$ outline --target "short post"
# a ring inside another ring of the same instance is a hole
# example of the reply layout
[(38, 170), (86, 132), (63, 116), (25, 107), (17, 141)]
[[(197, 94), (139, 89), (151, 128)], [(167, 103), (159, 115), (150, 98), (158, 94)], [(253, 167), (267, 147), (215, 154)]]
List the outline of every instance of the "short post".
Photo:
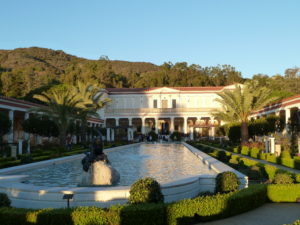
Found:
[(274, 154), (275, 152), (275, 138), (273, 137), (269, 137), (270, 145), (270, 152)]
[(67, 200), (67, 208), (70, 208), (70, 200), (74, 200), (73, 199), (74, 194), (65, 194), (62, 196), (64, 197), (62, 198)]
[(23, 146), (23, 141), (24, 140), (20, 139), (18, 141), (18, 153), (20, 156), (23, 152), (23, 148), (22, 150)]
[(265, 152), (268, 153), (269, 151), (269, 140), (267, 136), (265, 139)]

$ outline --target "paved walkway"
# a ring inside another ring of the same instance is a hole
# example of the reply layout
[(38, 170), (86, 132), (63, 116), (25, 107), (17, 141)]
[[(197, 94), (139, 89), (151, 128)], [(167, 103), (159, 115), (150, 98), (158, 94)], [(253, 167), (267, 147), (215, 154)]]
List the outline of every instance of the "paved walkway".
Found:
[(240, 155), (238, 156), (244, 157), (249, 159), (254, 160), (261, 163), (270, 165), (275, 166), (280, 169), (281, 169), (292, 172), (293, 173), (300, 173), (300, 170), (295, 169), (287, 167), (277, 164), (269, 162), (264, 160), (253, 158), (249, 156), (244, 155), (237, 153), (232, 152), (227, 150), (215, 147), (203, 144), (201, 144), (201, 145), (212, 148), (228, 152), (235, 155)]
[(300, 203), (268, 203), (258, 208), (248, 212), (239, 215), (224, 219), (210, 222), (196, 224), (199, 225), (277, 225), (290, 224), (296, 220), (300, 219)]

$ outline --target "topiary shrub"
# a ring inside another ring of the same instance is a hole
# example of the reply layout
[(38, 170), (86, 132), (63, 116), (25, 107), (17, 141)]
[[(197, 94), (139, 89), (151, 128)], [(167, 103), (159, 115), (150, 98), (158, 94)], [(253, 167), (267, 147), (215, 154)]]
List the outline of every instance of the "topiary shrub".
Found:
[(158, 140), (158, 136), (154, 131), (150, 131), (148, 134), (149, 138), (151, 135), (151, 141), (157, 141)]
[(174, 141), (181, 141), (182, 134), (180, 132), (176, 131), (174, 131), (170, 136), (171, 140)]
[(295, 181), (296, 183), (300, 183), (300, 174), (295, 174)]
[(278, 169), (277, 168), (277, 167), (270, 165), (265, 165), (264, 168), (267, 175), (269, 179), (273, 180), (275, 176)]
[(163, 194), (162, 196), (161, 188), (158, 182), (152, 178), (148, 177), (137, 180), (131, 187), (130, 190), (129, 203), (131, 204), (146, 203), (160, 203), (164, 201)]
[(236, 174), (232, 172), (228, 171), (227, 172), (219, 173), (216, 178), (216, 185), (215, 192), (218, 193), (228, 193), (237, 190), (240, 184), (240, 182)]
[(259, 148), (254, 147), (252, 148), (251, 148), (250, 152), (250, 156), (254, 158), (258, 158), (260, 150)]
[(230, 157), (228, 157), (225, 151), (218, 151), (217, 154), (217, 159), (223, 162), (228, 162)]
[(249, 147), (247, 146), (242, 146), (241, 153), (241, 154), (245, 155), (249, 155)]
[(290, 174), (286, 173), (279, 173), (275, 175), (274, 179), (274, 183), (277, 184), (292, 184), (294, 181)]
[(282, 151), (280, 157), (280, 158), (291, 159), (292, 158), (290, 152), (286, 150), (284, 151)]
[(9, 207), (11, 203), (10, 199), (8, 198), (7, 194), (3, 193), (0, 193), (0, 207)]
[(247, 173), (247, 177), (248, 176), (250, 180), (259, 180), (263, 179), (263, 174), (260, 167), (256, 165), (252, 166), (251, 166), (248, 171)]

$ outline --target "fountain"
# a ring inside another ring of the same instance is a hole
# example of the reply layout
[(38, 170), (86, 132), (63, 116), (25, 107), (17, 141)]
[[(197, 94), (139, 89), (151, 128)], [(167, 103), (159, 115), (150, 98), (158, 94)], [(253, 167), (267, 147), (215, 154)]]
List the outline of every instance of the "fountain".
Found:
[(108, 159), (107, 155), (103, 153), (103, 144), (102, 137), (101, 135), (93, 141), (91, 152), (86, 153), (86, 156), (82, 160), (83, 172), (81, 182), (79, 186), (101, 186), (114, 185), (118, 183), (120, 179), (120, 175), (118, 171), (112, 167)]

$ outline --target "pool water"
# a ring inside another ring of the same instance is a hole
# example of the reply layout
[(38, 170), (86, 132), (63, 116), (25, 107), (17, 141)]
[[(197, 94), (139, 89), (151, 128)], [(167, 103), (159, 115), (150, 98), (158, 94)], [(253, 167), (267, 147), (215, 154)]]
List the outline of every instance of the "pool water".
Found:
[[(158, 182), (163, 183), (174, 181), (183, 178), (203, 174), (216, 174), (216, 172), (208, 168), (208, 166), (204, 164), (191, 152), (182, 144), (142, 144), (124, 149), (107, 152), (108, 157), (112, 165), (120, 174), (120, 179), (119, 186), (125, 186), (130, 185), (140, 178), (145, 177), (154, 177)], [(51, 186), (76, 187), (80, 183), (83, 172), (81, 162), (81, 160), (68, 161), (60, 164), (55, 164), (41, 168), (16, 173), (29, 175), (29, 176), (25, 183), (30, 183), (39, 186)]]

